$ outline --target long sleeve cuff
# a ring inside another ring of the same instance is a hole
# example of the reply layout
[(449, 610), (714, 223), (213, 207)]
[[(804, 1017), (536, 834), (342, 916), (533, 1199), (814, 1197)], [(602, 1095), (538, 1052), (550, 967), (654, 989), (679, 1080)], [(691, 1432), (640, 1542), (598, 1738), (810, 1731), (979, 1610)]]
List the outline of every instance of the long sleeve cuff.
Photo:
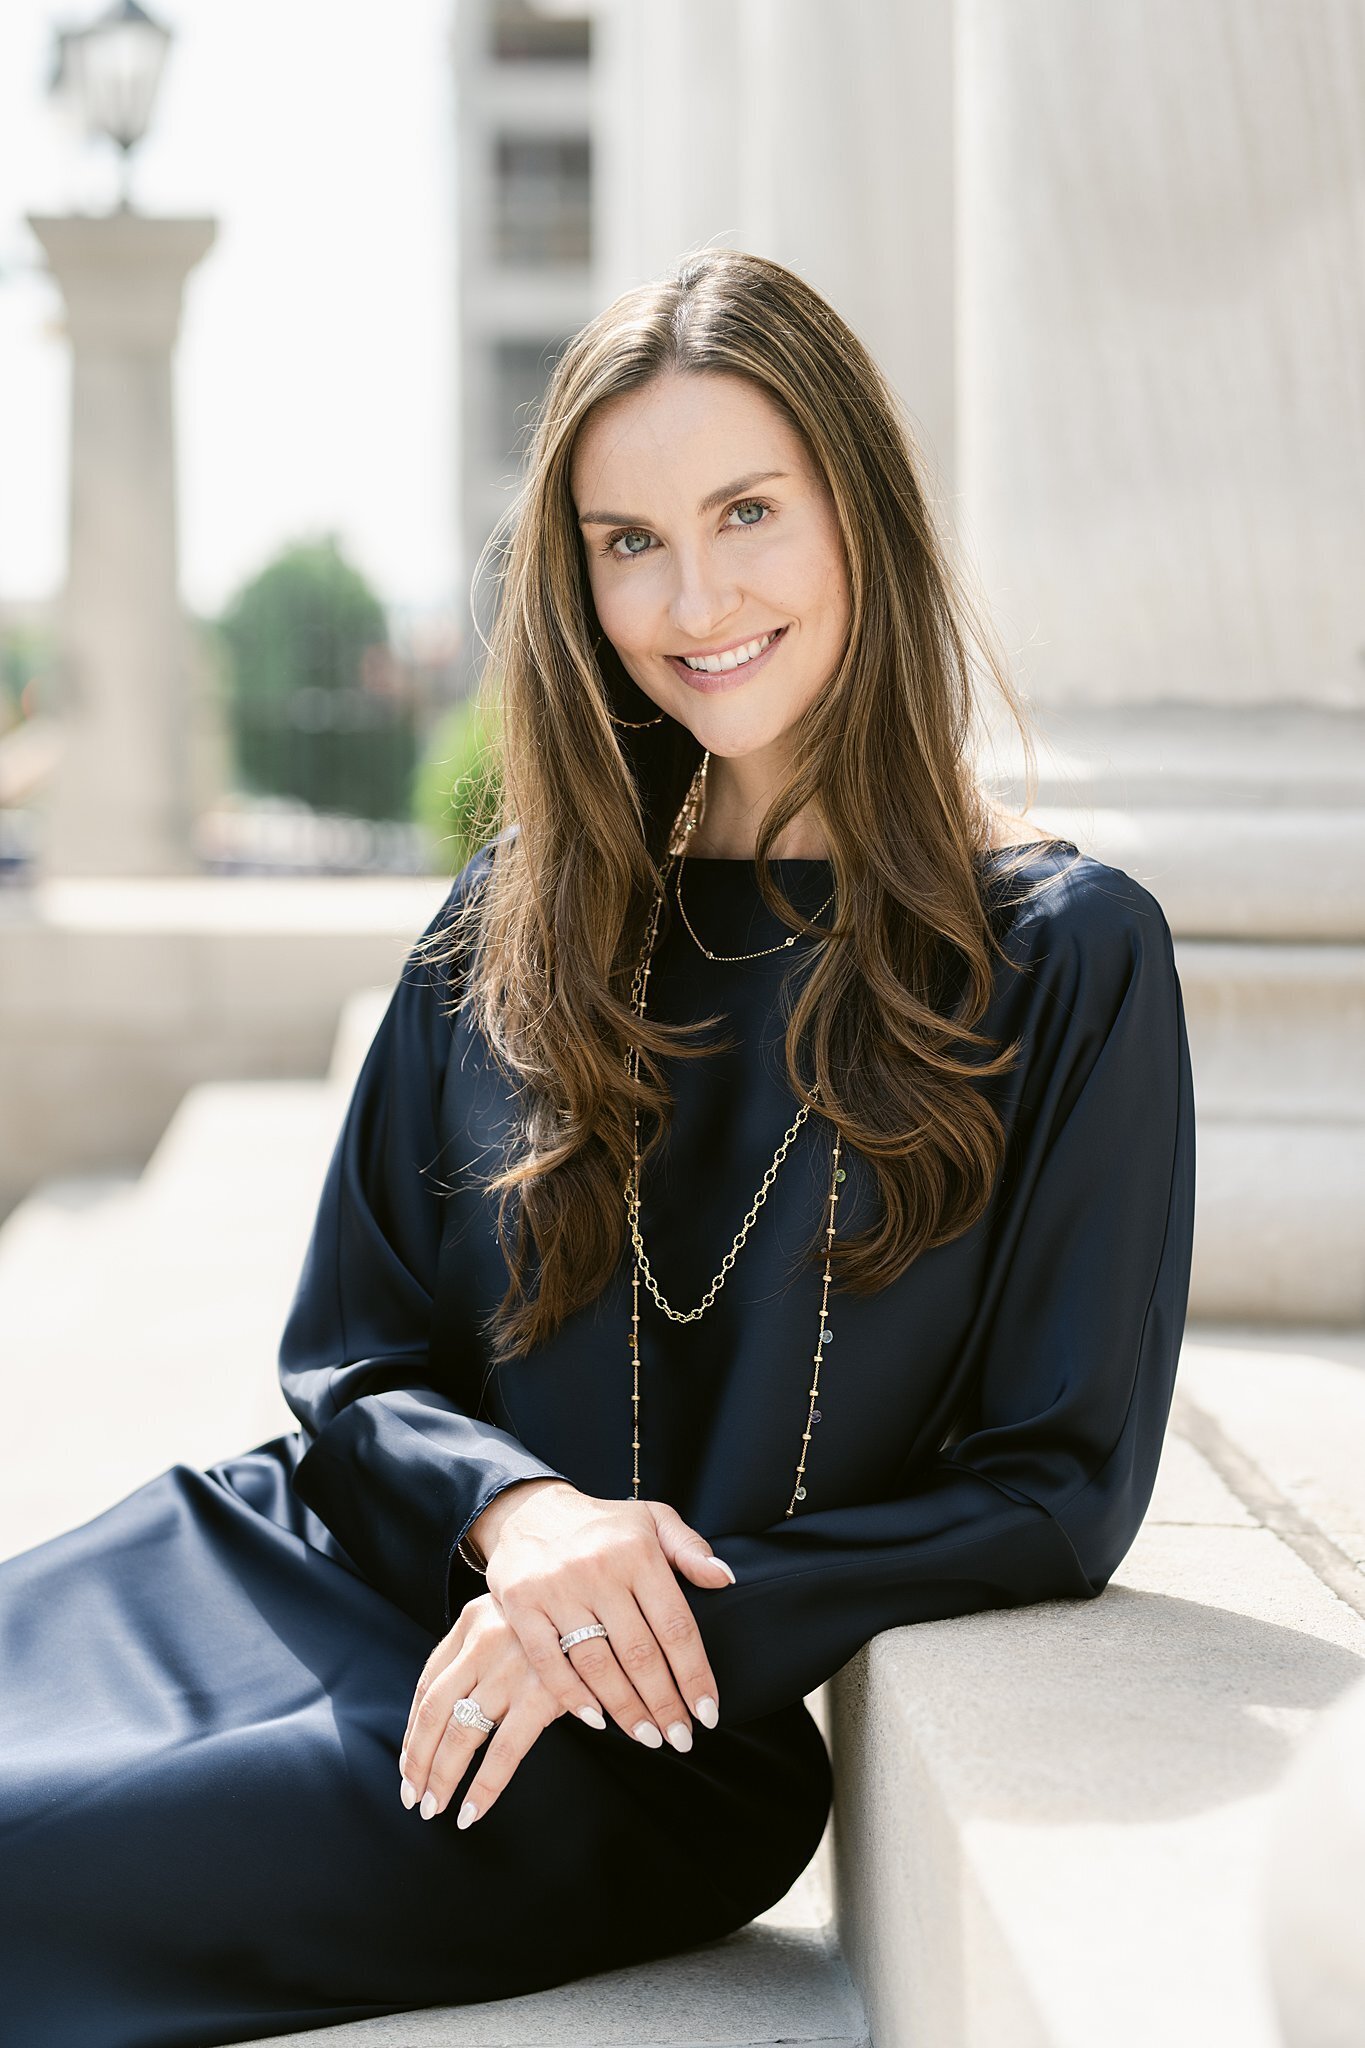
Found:
[(480, 1587), (476, 1571), (459, 1556), (459, 1545), (478, 1516), (504, 1489), (525, 1479), (566, 1477), (509, 1433), (465, 1414), (429, 1385), (409, 1385), (351, 1400), (321, 1432), (295, 1468), (294, 1487), (300, 1498), (320, 1516), (370, 1582), (437, 1636), (448, 1632), (464, 1599)]

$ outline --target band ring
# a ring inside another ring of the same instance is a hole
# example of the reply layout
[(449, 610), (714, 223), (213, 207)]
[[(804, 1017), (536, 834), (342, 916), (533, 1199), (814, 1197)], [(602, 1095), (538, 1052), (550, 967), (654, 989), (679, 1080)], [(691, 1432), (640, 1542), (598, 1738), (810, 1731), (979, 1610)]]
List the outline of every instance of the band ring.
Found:
[(597, 1622), (559, 1636), (559, 1646), (566, 1654), (570, 1648), (581, 1641), (595, 1637), (605, 1637), (609, 1634), (606, 1626)]
[(498, 1721), (487, 1716), (473, 1697), (465, 1696), (457, 1700), (452, 1708), (450, 1717), (451, 1721), (459, 1725), (478, 1729), (486, 1733), (493, 1732), (499, 1725)]

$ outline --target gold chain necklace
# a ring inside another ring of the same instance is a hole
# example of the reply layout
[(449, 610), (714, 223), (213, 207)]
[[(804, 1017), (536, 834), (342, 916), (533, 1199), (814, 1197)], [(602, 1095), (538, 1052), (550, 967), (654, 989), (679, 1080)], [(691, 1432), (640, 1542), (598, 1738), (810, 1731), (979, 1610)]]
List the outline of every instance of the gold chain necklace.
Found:
[[(656, 1303), (672, 1321), (697, 1321), (714, 1300), (745, 1241), (782, 1162), (820, 1091), (816, 1082), (810, 1101), (804, 1104), (779, 1145), (743, 1223), (703, 1299), (693, 1310), (677, 1311), (666, 1301), (654, 1278), (639, 1229), (640, 1185), (639, 1115), (636, 1111), (632, 1170), (624, 1189), (634, 1253), (632, 1318), (630, 1342), (633, 1375), (632, 1400), (633, 1498), (639, 1499), (639, 1370), (639, 1287), (642, 1271)], [(834, 1340), (828, 1314), (828, 1298), (831, 1281), (830, 1248), (834, 1235), (839, 1185), (847, 1178), (840, 1161), (841, 1136), (836, 1127), (833, 1144), (819, 1333), (813, 1357), (813, 1375), (794, 1486), (785, 1514), (793, 1515), (796, 1502), (806, 1498), (805, 1467), (813, 1428), (822, 1419), (817, 1403), (824, 1347)], [(632, 1006), (638, 1016), (645, 1016), (648, 982), (664, 894), (661, 889), (655, 894), (632, 990)], [(710, 752), (706, 754), (678, 819), (683, 846), (697, 824)], [(639, 1048), (633, 1046), (626, 1056), (627, 1071), (639, 1079)], [(710, 959), (754, 959), (764, 954), (717, 955), (702, 947)], [(676, 826), (669, 857), (682, 861)], [(768, 953), (780, 951), (800, 934), (793, 934)]]
[[(717, 954), (702, 943), (688, 920), (682, 898), (681, 881), (687, 841), (698, 826), (705, 797), (710, 753), (706, 750), (676, 823), (669, 851), (678, 855), (677, 879), (674, 892), (683, 924), (701, 952), (710, 960), (722, 962), (735, 962), (765, 957), (792, 946), (802, 934), (791, 933), (775, 946), (754, 952), (726, 955)], [(813, 924), (834, 899), (834, 891), (811, 917)]]

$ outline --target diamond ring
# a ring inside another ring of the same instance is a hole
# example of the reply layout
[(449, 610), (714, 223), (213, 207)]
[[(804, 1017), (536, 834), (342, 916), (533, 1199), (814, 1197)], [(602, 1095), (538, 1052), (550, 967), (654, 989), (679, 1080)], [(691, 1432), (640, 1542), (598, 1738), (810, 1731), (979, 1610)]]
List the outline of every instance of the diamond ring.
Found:
[(559, 1645), (562, 1651), (566, 1653), (574, 1645), (583, 1640), (594, 1637), (605, 1637), (609, 1634), (606, 1626), (598, 1622), (559, 1636)]
[(460, 1725), (479, 1729), (486, 1733), (494, 1731), (499, 1724), (496, 1720), (486, 1716), (473, 1697), (465, 1696), (456, 1701), (451, 1711), (451, 1721)]

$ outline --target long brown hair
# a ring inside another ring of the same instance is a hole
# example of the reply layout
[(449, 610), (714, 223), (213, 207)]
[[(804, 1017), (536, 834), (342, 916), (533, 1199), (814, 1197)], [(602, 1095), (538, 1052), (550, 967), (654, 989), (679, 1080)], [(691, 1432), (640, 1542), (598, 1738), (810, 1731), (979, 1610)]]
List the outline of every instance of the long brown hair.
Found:
[[(970, 651), (974, 643), (1021, 736), (1030, 804), (1036, 787), (1035, 749), (1021, 700), (939, 538), (919, 477), (913, 433), (894, 393), (856, 335), (792, 270), (750, 253), (707, 248), (608, 305), (560, 353), (535, 421), (524, 475), (507, 519), (498, 608), (480, 688), (498, 762), (485, 829), (498, 840), (478, 883), (432, 937), (437, 961), (465, 966), (451, 981), (520, 1099), (515, 1144), (483, 1187), (498, 1198), (497, 1229), (511, 1278), (488, 1333), (496, 1363), (530, 1350), (607, 1284), (627, 1243), (624, 1194), (639, 1103), (642, 1169), (665, 1138), (673, 1106), (660, 1059), (705, 1057), (712, 1046), (691, 1041), (726, 1019), (712, 1016), (690, 1027), (635, 1017), (630, 991), (674, 821), (702, 755), (690, 731), (658, 710), (627, 674), (598, 624), (569, 478), (576, 438), (594, 408), (667, 372), (745, 376), (786, 415), (829, 484), (846, 554), (851, 601), (849, 640), (834, 676), (790, 730), (791, 777), (761, 823), (754, 857), (764, 903), (797, 930), (809, 929), (768, 868), (769, 850), (789, 821), (809, 806), (830, 847), (838, 926), (803, 983), (786, 1027), (786, 1071), (794, 1096), (836, 1124), (874, 1169), (883, 1213), (864, 1233), (832, 1244), (833, 1285), (864, 1294), (886, 1287), (922, 1250), (958, 1236), (983, 1213), (1004, 1154), (1003, 1126), (978, 1082), (1012, 1067), (1018, 1052), (977, 1032), (1003, 954), (982, 898), (974, 856), (991, 842), (994, 811), (971, 766), (977, 691)], [(625, 1066), (630, 1046), (640, 1047), (638, 1085)], [(823, 1229), (806, 1256), (824, 1259)]]

